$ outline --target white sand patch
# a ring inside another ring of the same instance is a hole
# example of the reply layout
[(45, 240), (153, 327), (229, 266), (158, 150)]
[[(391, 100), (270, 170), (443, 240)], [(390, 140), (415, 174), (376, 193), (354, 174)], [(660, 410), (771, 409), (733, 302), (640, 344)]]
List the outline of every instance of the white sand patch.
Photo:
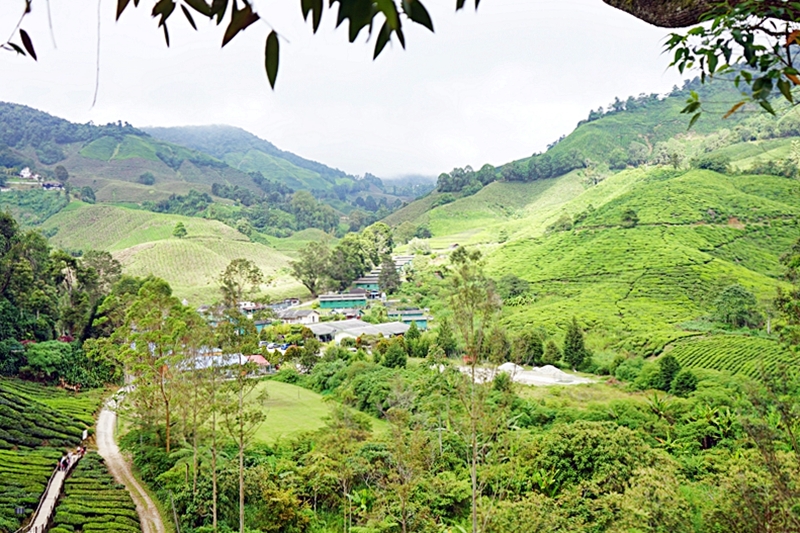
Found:
[[(551, 365), (546, 365), (542, 367), (535, 367), (531, 370), (526, 370), (522, 367), (510, 362), (506, 362), (497, 367), (497, 369), (475, 368), (476, 377), (476, 381), (483, 383), (494, 380), (495, 372), (504, 372), (510, 375), (513, 381), (521, 384), (537, 386), (570, 385), (593, 383), (593, 380), (565, 372)], [(471, 374), (471, 367), (465, 366), (459, 366), (459, 370), (466, 374)]]

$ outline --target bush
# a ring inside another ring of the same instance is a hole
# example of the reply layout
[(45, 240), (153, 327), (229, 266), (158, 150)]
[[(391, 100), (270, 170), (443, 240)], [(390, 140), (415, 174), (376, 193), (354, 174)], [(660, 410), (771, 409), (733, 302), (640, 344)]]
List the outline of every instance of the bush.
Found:
[(383, 356), (382, 361), (383, 366), (390, 368), (405, 368), (407, 363), (407, 355), (403, 345), (395, 340), (390, 343)]
[(552, 224), (547, 227), (545, 231), (552, 232), (559, 232), (568, 231), (573, 228), (573, 222), (571, 217), (567, 214), (563, 214), (559, 219)]
[(321, 393), (333, 391), (344, 381), (344, 375), (342, 371), (347, 368), (348, 364), (343, 360), (336, 360), (318, 363), (313, 369), (310, 375), (310, 380), (311, 388), (316, 391)]
[(689, 369), (683, 369), (677, 374), (672, 382), (670, 390), (671, 393), (677, 396), (686, 397), (690, 394), (695, 391), (697, 387), (698, 379), (694, 373)]
[(639, 224), (639, 220), (638, 215), (636, 211), (632, 209), (627, 209), (623, 214), (621, 220), (621, 226), (625, 228), (632, 228)]
[(614, 372), (614, 376), (621, 381), (626, 381), (632, 383), (638, 379), (644, 367), (644, 358), (638, 356), (626, 360), (619, 364)]
[(716, 318), (720, 321), (732, 327), (749, 327), (756, 326), (760, 323), (761, 319), (757, 309), (757, 302), (755, 296), (745, 288), (737, 284), (726, 287), (714, 302), (716, 309)]
[(301, 380), (301, 376), (297, 370), (293, 368), (283, 368), (274, 375), (272, 379), (276, 381), (282, 382), (290, 384), (297, 384)]
[(454, 195), (450, 193), (444, 193), (435, 199), (431, 207), (436, 207), (448, 204), (454, 202), (456, 199)]
[(676, 376), (680, 372), (681, 367), (675, 356), (669, 355), (662, 356), (658, 361), (659, 375), (658, 383), (656, 388), (666, 391), (669, 391)]
[(723, 174), (727, 174), (729, 170), (730, 157), (720, 154), (705, 154), (692, 159), (691, 164), (694, 168), (714, 171)]

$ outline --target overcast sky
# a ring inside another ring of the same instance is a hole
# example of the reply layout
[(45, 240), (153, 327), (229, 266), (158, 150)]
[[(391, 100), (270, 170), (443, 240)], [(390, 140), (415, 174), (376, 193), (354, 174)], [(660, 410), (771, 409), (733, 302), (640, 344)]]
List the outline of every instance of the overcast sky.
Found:
[[(437, 33), (407, 23), (407, 50), (394, 41), (375, 62), (365, 34), (355, 44), (348, 44), (346, 28), (334, 29), (335, 13), (327, 10), (317, 36), (302, 19), (299, 0), (256, 1), (256, 6), (265, 21), (254, 24), (223, 49), (219, 48), (223, 29), (196, 17), (200, 31), (195, 33), (177, 11), (171, 19), (171, 49), (149, 15), (153, 1), (143, 0), (137, 10), (131, 5), (118, 23), (114, 21), (116, 0), (101, 0), (100, 76), (98, 101), (93, 108), (98, 1), (50, 0), (56, 49), (48, 31), (45, 0), (34, 0), (34, 11), (23, 24), (34, 40), (39, 62), (0, 51), (0, 100), (24, 104), (76, 122), (128, 121), (136, 126), (227, 124), (242, 127), (284, 149), (354, 174), (369, 172), (385, 178), (414, 173), (433, 175), (464, 165), (500, 164), (544, 149), (548, 143), (568, 132), (594, 108), (632, 94), (669, 91), (681, 78), (667, 67), (669, 60), (661, 51), (666, 32), (605, 5), (601, 0), (483, 0), (477, 14), (471, 7), (455, 14), (455, 0), (426, 0)], [(270, 91), (263, 68), (263, 48), (271, 24), (283, 37), (277, 91)], [(23, 0), (6, 0), (0, 7), (0, 41), (14, 28)]]

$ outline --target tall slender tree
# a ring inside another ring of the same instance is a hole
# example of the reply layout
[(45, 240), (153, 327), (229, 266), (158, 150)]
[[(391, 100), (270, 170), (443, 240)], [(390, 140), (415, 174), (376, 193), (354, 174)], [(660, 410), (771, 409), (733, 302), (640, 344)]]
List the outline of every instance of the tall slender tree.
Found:
[(470, 367), (467, 394), (463, 396), (465, 408), (469, 422), (468, 444), (470, 453), (471, 511), (472, 533), (478, 533), (479, 528), (478, 515), (478, 499), (481, 491), (478, 482), (478, 466), (480, 459), (480, 434), (485, 405), (483, 395), (487, 388), (478, 383), (477, 366), (483, 349), (487, 331), (501, 306), (500, 299), (494, 290), (493, 285), (483, 272), (483, 263), (480, 251), (469, 251), (461, 246), (453, 252), (450, 259), (452, 268), (450, 305), (455, 325), (461, 336)]
[(263, 273), (254, 263), (246, 259), (234, 259), (220, 276), (222, 297), (225, 307), (224, 320), (217, 328), (217, 339), (224, 352), (238, 355), (239, 363), (233, 380), (227, 383), (228, 394), (236, 398), (235, 403), (225, 401), (221, 410), (225, 429), (238, 445), (239, 495), (239, 525), (240, 533), (245, 531), (244, 509), (245, 501), (244, 472), (244, 451), (255, 432), (265, 418), (263, 411), (253, 402), (248, 401), (258, 382), (251, 379), (254, 365), (244, 360), (244, 352), (257, 349), (257, 336), (253, 322), (245, 317), (239, 310), (239, 305), (245, 295), (254, 292), (265, 280)]

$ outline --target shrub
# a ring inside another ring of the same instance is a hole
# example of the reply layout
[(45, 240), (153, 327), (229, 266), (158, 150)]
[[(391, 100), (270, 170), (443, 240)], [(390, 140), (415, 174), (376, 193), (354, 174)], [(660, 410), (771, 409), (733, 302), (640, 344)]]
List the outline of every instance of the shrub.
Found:
[(623, 214), (621, 220), (621, 226), (624, 228), (632, 228), (639, 224), (639, 220), (638, 215), (636, 211), (632, 209), (627, 209)]
[(435, 199), (431, 207), (436, 207), (448, 204), (454, 202), (456, 199), (454, 195), (450, 193), (444, 193)]
[(666, 391), (669, 391), (676, 376), (680, 372), (681, 367), (675, 356), (669, 355), (662, 356), (658, 361), (659, 375), (658, 383), (656, 388)]
[(142, 174), (139, 177), (137, 181), (142, 184), (147, 185), (149, 186), (154, 184), (155, 182), (155, 176), (150, 172), (146, 172)]
[(567, 231), (571, 230), (573, 226), (573, 222), (571, 217), (567, 214), (563, 214), (557, 221), (547, 227), (545, 231), (552, 232), (560, 232)]
[(676, 396), (685, 397), (695, 391), (697, 387), (698, 379), (692, 371), (688, 369), (682, 369), (674, 378), (671, 385), (670, 392)]
[(714, 171), (723, 174), (727, 174), (729, 170), (730, 157), (720, 154), (705, 154), (692, 159), (691, 164), (694, 168)]
[(390, 343), (383, 356), (382, 365), (390, 368), (405, 368), (407, 363), (407, 354), (402, 344), (396, 340)]

